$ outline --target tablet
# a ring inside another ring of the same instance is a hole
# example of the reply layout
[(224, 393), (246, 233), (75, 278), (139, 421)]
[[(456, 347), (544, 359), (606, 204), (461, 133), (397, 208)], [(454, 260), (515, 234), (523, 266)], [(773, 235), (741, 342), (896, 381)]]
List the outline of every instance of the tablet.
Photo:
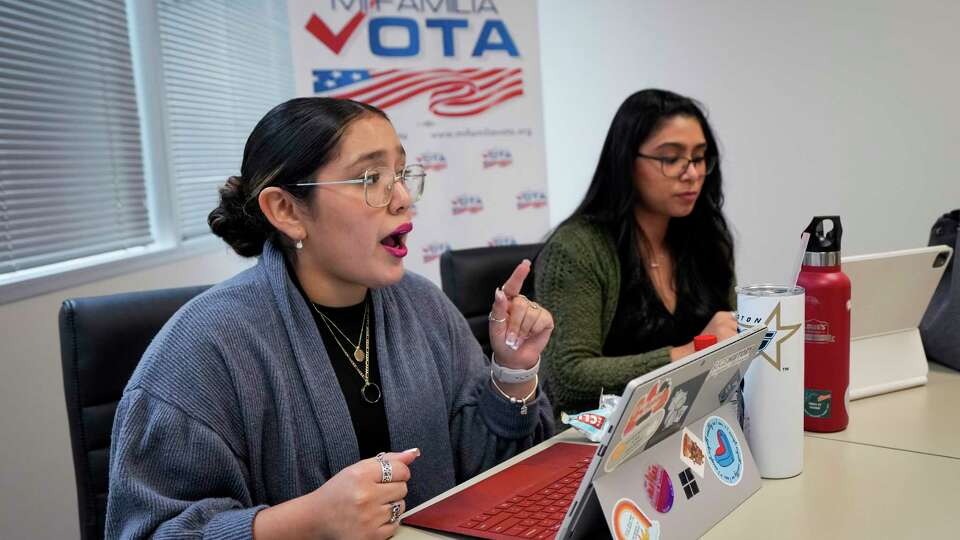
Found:
[(952, 254), (952, 248), (945, 246), (929, 247), (866, 255), (842, 257), (842, 269), (851, 281), (851, 306), (850, 399), (856, 399), (925, 384), (927, 377), (927, 363), (919, 333), (918, 326)]

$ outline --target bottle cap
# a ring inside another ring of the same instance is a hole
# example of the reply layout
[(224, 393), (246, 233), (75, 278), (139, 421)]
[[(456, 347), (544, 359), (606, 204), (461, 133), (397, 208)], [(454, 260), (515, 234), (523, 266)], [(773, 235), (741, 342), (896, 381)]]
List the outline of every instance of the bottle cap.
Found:
[[(810, 237), (806, 249), (806, 253), (816, 253), (841, 252), (842, 225), (839, 216), (816, 216), (812, 220), (804, 232), (810, 233)], [(824, 226), (829, 223), (829, 230)]]
[(707, 334), (703, 335), (699, 335), (694, 337), (694, 343), (695, 351), (699, 351), (707, 348), (717, 343), (719, 339), (714, 335)]

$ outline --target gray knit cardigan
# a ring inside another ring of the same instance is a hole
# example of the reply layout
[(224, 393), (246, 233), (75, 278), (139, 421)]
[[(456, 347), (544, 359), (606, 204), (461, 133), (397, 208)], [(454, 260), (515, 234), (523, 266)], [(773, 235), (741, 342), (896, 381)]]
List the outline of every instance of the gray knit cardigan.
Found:
[[(359, 460), (358, 447), (347, 406), (309, 308), (288, 277), (281, 253), (268, 242), (258, 264), (205, 292), (184, 306), (163, 328), (143, 356), (118, 405), (112, 435), (106, 538), (252, 538), (252, 520), (258, 510), (311, 492), (337, 472)], [(409, 271), (398, 284), (371, 292), (377, 325), (375, 338), (392, 451), (419, 447), (423, 454), (413, 463), (407, 505), (412, 507), (552, 435), (552, 411), (544, 394), (531, 404), (527, 415), (490, 389), (488, 362), (463, 317), (435, 285)]]

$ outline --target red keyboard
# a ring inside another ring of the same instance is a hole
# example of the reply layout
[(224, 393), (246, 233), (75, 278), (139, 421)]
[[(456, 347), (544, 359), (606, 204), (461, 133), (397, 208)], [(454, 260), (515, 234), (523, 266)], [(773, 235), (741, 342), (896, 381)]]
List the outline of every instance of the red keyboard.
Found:
[(521, 538), (542, 540), (554, 539), (592, 458), (584, 458), (569, 467), (570, 471), (562, 477), (545, 486), (535, 488), (529, 492), (521, 492), (505, 500), (486, 511), (478, 514), (458, 526), (463, 528)]

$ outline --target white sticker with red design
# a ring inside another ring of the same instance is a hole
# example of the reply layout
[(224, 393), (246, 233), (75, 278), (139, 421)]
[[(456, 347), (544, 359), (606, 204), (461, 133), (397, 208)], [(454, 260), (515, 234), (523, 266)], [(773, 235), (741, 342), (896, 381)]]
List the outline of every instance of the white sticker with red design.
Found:
[(665, 408), (671, 393), (671, 380), (667, 378), (655, 382), (647, 393), (637, 401), (623, 429), (621, 441), (614, 447), (604, 467), (605, 471), (609, 473), (614, 471), (618, 466), (631, 457), (641, 451), (660, 426), (666, 414)]
[(660, 525), (658, 521), (652, 520), (642, 511), (634, 501), (623, 497), (615, 504), (612, 517), (612, 535), (617, 540), (659, 540), (660, 534)]

